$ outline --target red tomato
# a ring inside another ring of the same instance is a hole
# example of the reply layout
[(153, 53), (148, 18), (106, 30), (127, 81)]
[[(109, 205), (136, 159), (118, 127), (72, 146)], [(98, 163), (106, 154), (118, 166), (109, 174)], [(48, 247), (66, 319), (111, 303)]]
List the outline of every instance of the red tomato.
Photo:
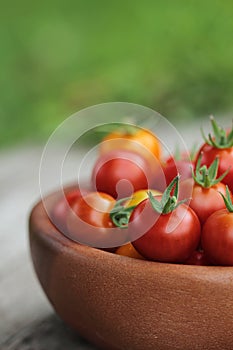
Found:
[(230, 191), (233, 191), (233, 128), (230, 130), (225, 130), (216, 123), (215, 119), (211, 115), (210, 121), (212, 125), (214, 137), (209, 134), (208, 138), (204, 136), (205, 142), (200, 149), (197, 155), (196, 164), (201, 154), (202, 156), (201, 164), (204, 164), (208, 166), (218, 157), (219, 158), (218, 177), (228, 170), (229, 170), (228, 174), (224, 177), (225, 178), (221, 181), (229, 187)]
[(214, 213), (208, 218), (203, 227), (202, 234), (202, 246), (204, 250), (206, 255), (211, 262), (216, 265), (222, 265), (233, 266), (233, 213), (228, 211), (227, 209), (222, 209)]
[(162, 172), (158, 172), (156, 177), (155, 186), (158, 190), (163, 191), (164, 191), (168, 184), (179, 174), (181, 179), (181, 181), (186, 179), (188, 178), (192, 178), (192, 170), (194, 166), (194, 164), (192, 160), (191, 162), (190, 155), (184, 152), (180, 155), (181, 156), (177, 158), (174, 156), (170, 156), (165, 162), (162, 167)]
[(222, 175), (225, 171), (229, 170), (228, 174), (223, 178), (222, 183), (228, 185), (230, 190), (233, 191), (233, 147), (225, 149), (219, 149), (210, 145), (206, 144), (204, 144), (200, 149), (198, 153), (197, 158), (201, 153), (202, 155), (202, 160), (201, 164), (205, 164), (208, 166), (213, 162), (216, 157), (219, 157), (219, 160), (218, 177)]
[(148, 259), (164, 262), (175, 262), (180, 263), (187, 260), (197, 247), (200, 239), (200, 224), (196, 215), (192, 209), (183, 204), (181, 204), (171, 212), (166, 214), (160, 214), (151, 206), (150, 199), (146, 199), (137, 206), (131, 215), (128, 228), (130, 237), (133, 245), (140, 254)]
[(172, 180), (173, 178), (179, 174), (180, 174), (181, 180), (184, 180), (192, 177), (192, 172), (193, 164), (190, 160), (186, 159), (180, 160), (175, 160), (170, 159), (167, 163), (164, 169), (166, 180), (168, 185)]
[[(219, 192), (226, 195), (226, 190), (225, 185), (220, 182), (215, 185), (208, 188), (205, 188), (200, 185), (195, 183), (193, 179), (186, 179), (185, 181), (181, 181), (180, 186), (179, 199), (182, 200), (191, 197), (189, 204), (191, 208), (195, 211), (199, 219), (201, 224), (203, 225), (207, 218), (214, 212), (225, 207), (224, 201)], [(188, 194), (191, 188), (193, 190), (188, 197)]]
[(88, 193), (88, 191), (83, 189), (75, 189), (69, 191), (57, 201), (52, 209), (51, 214), (51, 220), (54, 225), (63, 233), (67, 233), (67, 229), (66, 222), (68, 213), (70, 209), (78, 198)]
[(114, 206), (116, 201), (113, 197), (105, 193), (97, 192), (91, 192), (84, 196), (79, 198), (73, 205), (73, 211), (69, 213), (67, 220), (67, 225), (69, 233), (69, 238), (84, 244), (100, 248), (107, 248), (120, 246), (128, 241), (127, 234), (127, 229), (122, 229), (115, 227), (110, 217), (110, 213)]
[(151, 187), (153, 176), (149, 163), (141, 156), (131, 151), (123, 150), (115, 151), (115, 150), (103, 155), (98, 158), (93, 170), (92, 177), (92, 181), (97, 191), (108, 193), (115, 198), (124, 198), (132, 195), (132, 193), (140, 189), (146, 189)]

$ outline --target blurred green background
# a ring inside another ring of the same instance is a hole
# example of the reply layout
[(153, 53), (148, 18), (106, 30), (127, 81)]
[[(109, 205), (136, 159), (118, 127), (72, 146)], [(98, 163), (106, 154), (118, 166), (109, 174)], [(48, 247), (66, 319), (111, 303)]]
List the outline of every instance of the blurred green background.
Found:
[(0, 65), (1, 69), (0, 80), (1, 101), (0, 106), (0, 147), (28, 140), (38, 141), (45, 140), (59, 123), (73, 113), (85, 107), (103, 102), (120, 101), (132, 102), (151, 107), (161, 113), (172, 121), (176, 118), (186, 121), (192, 118), (203, 118), (210, 114), (221, 114), (231, 112), (233, 105), (233, 2), (208, 0), (202, 1), (162, 1), (120, 0), (116, 2), (110, 1), (58, 1), (36, 2), (22, 1), (1, 2), (0, 21), (0, 34), (1, 46)]

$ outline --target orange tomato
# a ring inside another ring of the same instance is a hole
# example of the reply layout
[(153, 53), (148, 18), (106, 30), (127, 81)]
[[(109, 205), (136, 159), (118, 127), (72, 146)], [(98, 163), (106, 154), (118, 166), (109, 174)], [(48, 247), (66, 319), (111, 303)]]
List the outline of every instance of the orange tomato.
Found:
[(127, 126), (125, 127), (123, 126), (118, 129), (108, 134), (102, 141), (100, 145), (100, 153), (104, 154), (114, 149), (125, 149), (133, 151), (138, 153), (144, 157), (152, 163), (154, 157), (154, 162), (160, 160), (161, 156), (161, 146), (159, 141), (157, 137), (153, 133), (146, 129), (132, 126)]
[(130, 242), (118, 248), (115, 253), (119, 255), (126, 256), (133, 258), (145, 260), (145, 258), (137, 252), (137, 251)]

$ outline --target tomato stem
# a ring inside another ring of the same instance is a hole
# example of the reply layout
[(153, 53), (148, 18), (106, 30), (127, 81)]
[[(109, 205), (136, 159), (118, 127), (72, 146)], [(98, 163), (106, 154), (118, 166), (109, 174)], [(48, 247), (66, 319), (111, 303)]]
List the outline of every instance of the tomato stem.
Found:
[(229, 212), (233, 212), (233, 205), (231, 197), (231, 194), (227, 185), (226, 186), (226, 196), (224, 196), (219, 190), (219, 192), (223, 199), (225, 203), (226, 207)]
[(118, 200), (113, 208), (110, 212), (110, 217), (115, 226), (122, 228), (127, 228), (130, 216), (133, 210), (136, 206), (137, 205), (126, 207), (125, 206), (121, 204), (124, 203), (128, 200), (132, 198), (130, 197), (126, 197), (128, 198), (125, 198)]
[(98, 133), (103, 135), (103, 139), (104, 138), (109, 134), (118, 132), (120, 137), (120, 135), (133, 135), (137, 133), (140, 129), (140, 128), (136, 126), (126, 122), (114, 122), (112, 123), (108, 123), (96, 128), (95, 133)]
[[(171, 212), (176, 209), (179, 205), (187, 201), (187, 199), (178, 202), (178, 198), (179, 184), (180, 175), (178, 174), (171, 182), (168, 186), (164, 192), (162, 196), (161, 201), (156, 200), (155, 198), (149, 190), (148, 195), (150, 202), (152, 206), (155, 211), (161, 214), (167, 214)], [(171, 195), (171, 194), (173, 190), (173, 195)]]
[(191, 148), (190, 153), (190, 159), (193, 163), (196, 157), (197, 151), (197, 143), (194, 143)]
[(210, 119), (213, 131), (213, 137), (209, 132), (208, 137), (206, 137), (202, 128), (201, 129), (201, 133), (203, 138), (206, 143), (216, 148), (221, 149), (229, 148), (233, 146), (233, 125), (231, 131), (228, 133), (221, 127), (217, 124), (213, 116), (211, 116)]
[(222, 179), (226, 176), (230, 169), (226, 170), (218, 179), (217, 177), (219, 162), (219, 157), (216, 157), (209, 167), (208, 169), (206, 165), (201, 166), (201, 162), (203, 154), (204, 153), (201, 153), (197, 161), (195, 172), (193, 169), (192, 172), (192, 176), (195, 182), (199, 185), (204, 188), (209, 188), (213, 186), (222, 181)]

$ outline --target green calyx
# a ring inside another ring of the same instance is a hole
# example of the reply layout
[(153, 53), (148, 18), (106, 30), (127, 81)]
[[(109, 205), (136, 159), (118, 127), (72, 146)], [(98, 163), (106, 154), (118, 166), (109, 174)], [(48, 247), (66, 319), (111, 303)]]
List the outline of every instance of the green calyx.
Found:
[(128, 124), (122, 124), (124, 125), (117, 130), (117, 131), (123, 133), (121, 134), (129, 135), (133, 136), (134, 135), (138, 132), (139, 129), (136, 126)]
[(115, 226), (121, 228), (127, 228), (128, 226), (129, 219), (132, 212), (136, 205), (132, 206), (126, 207), (122, 204), (128, 200), (132, 198), (130, 197), (126, 198), (125, 198), (118, 200), (113, 208), (110, 212), (110, 217)]
[(197, 143), (194, 143), (191, 148), (190, 153), (190, 159), (193, 163), (194, 162), (196, 157), (197, 151)]
[(226, 196), (225, 196), (220, 192), (219, 192), (223, 199), (225, 203), (227, 210), (232, 213), (233, 211), (233, 205), (231, 197), (231, 194), (227, 185), (226, 186)]
[(213, 137), (209, 132), (208, 137), (206, 137), (202, 128), (201, 127), (201, 132), (204, 139), (206, 143), (216, 148), (222, 149), (229, 148), (233, 146), (233, 125), (231, 131), (227, 134), (226, 130), (225, 130), (217, 124), (213, 116), (211, 116), (210, 119), (213, 131)]
[(137, 126), (129, 124), (130, 123), (111, 123), (104, 126), (104, 130), (108, 133), (114, 132), (118, 132), (123, 135), (133, 135), (137, 133), (139, 129)]
[[(187, 199), (180, 201), (178, 201), (179, 180), (180, 176), (178, 174), (171, 182), (168, 186), (164, 192), (162, 196), (161, 201), (156, 200), (154, 196), (153, 196), (151, 192), (148, 192), (148, 196), (151, 204), (154, 210), (159, 213), (162, 214), (167, 214), (171, 212), (177, 208), (180, 204), (184, 203), (188, 200)], [(171, 194), (173, 190), (173, 195), (171, 195)]]
[(217, 176), (219, 163), (219, 159), (217, 156), (208, 169), (206, 165), (201, 166), (202, 154), (203, 153), (201, 153), (197, 161), (196, 168), (194, 172), (192, 169), (192, 176), (194, 180), (196, 183), (204, 188), (209, 188), (213, 186), (222, 181), (222, 179), (226, 176), (229, 171), (229, 170), (225, 171), (218, 179)]

